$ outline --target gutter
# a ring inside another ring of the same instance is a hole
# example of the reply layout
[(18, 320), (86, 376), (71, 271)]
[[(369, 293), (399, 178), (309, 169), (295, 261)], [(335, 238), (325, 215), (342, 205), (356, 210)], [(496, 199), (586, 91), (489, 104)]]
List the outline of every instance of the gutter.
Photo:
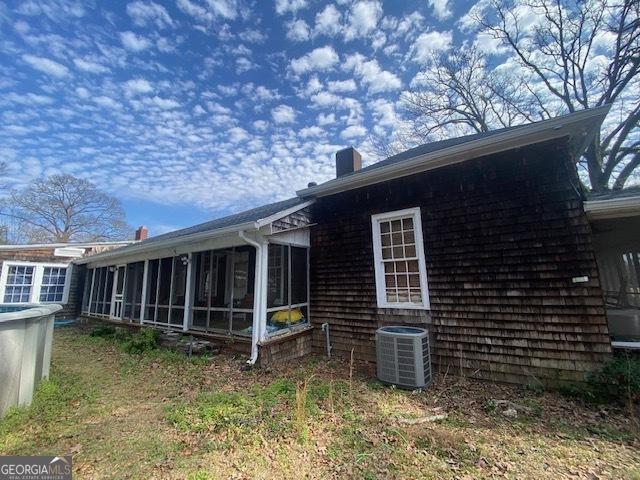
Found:
[(522, 126), (516, 129), (421, 155), (392, 164), (334, 179), (317, 186), (297, 191), (299, 197), (321, 197), (373, 184), (406, 176), (412, 174), (462, 162), (474, 158), (515, 148), (526, 145), (569, 135), (580, 123), (585, 123), (585, 139), (580, 145), (586, 145), (589, 136), (598, 128), (610, 109), (610, 105), (584, 110), (560, 117)]
[(584, 209), (590, 219), (611, 218), (616, 218), (640, 215), (640, 195), (636, 196), (624, 197), (600, 200), (588, 200), (584, 202)]
[(263, 284), (264, 280), (261, 275), (265, 245), (247, 237), (244, 230), (238, 232), (240, 238), (250, 245), (256, 247), (256, 260), (254, 280), (254, 301), (253, 320), (251, 350), (251, 355), (246, 364), (252, 366), (257, 362), (259, 351), (258, 346), (262, 333), (262, 322)]

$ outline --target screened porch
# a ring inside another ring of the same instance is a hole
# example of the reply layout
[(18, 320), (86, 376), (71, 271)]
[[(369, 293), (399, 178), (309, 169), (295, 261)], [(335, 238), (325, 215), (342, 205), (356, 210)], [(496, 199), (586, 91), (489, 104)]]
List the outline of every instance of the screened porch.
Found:
[(82, 315), (127, 323), (133, 323), (216, 336), (252, 337), (255, 324), (260, 330), (259, 339), (298, 330), (308, 325), (309, 271), (309, 247), (283, 242), (269, 241), (258, 247), (246, 244), (223, 248), (191, 251), (175, 255), (158, 257), (120, 263), (114, 259), (110, 265), (87, 265), (82, 304)]

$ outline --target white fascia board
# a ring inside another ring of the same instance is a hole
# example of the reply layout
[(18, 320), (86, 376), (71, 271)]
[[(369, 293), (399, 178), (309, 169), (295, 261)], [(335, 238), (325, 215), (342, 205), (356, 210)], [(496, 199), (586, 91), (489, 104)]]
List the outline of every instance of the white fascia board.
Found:
[(137, 243), (140, 241), (132, 240), (125, 241), (101, 242), (75, 243), (61, 243), (39, 244), (18, 244), (0, 245), (0, 250), (25, 250), (47, 248), (63, 248), (67, 247), (76, 248), (88, 248), (98, 246), (127, 246), (131, 244)]
[(511, 130), (421, 155), (392, 164), (383, 166), (367, 171), (334, 179), (320, 185), (297, 191), (299, 197), (321, 197), (394, 179), (462, 162), (476, 158), (575, 134), (584, 134), (585, 140), (580, 142), (581, 148), (588, 143), (588, 139), (601, 124), (609, 110), (610, 105), (576, 112), (572, 114), (527, 125)]
[(250, 230), (257, 229), (257, 222), (252, 221), (241, 224), (209, 231), (195, 233), (190, 235), (180, 236), (160, 241), (149, 243), (142, 242), (126, 248), (110, 250), (110, 251), (82, 258), (74, 261), (75, 264), (84, 264), (97, 262), (107, 259), (146, 253), (152, 251), (196, 242), (225, 235), (243, 230)]
[(617, 218), (633, 216), (640, 216), (640, 195), (636, 196), (616, 198), (612, 199), (598, 200), (589, 200), (584, 202), (584, 209), (590, 219), (598, 219)]

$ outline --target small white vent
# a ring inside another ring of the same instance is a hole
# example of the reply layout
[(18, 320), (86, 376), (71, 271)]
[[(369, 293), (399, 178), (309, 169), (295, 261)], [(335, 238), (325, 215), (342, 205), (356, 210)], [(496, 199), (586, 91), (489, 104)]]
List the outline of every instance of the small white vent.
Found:
[(85, 252), (85, 248), (75, 247), (59, 247), (54, 250), (54, 256), (58, 257), (77, 258), (82, 257)]
[(378, 378), (383, 382), (393, 384), (403, 388), (424, 388), (431, 380), (431, 368), (429, 338), (427, 330), (414, 327), (392, 326), (378, 329), (376, 333), (377, 371)]

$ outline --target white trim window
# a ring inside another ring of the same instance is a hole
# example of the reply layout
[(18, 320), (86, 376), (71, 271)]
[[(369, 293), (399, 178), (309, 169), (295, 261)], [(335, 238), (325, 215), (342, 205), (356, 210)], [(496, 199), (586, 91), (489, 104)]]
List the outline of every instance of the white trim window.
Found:
[(33, 303), (67, 303), (70, 288), (71, 266), (64, 264), (48, 264), (34, 262), (16, 261), (4, 261), (0, 275), (0, 302), (6, 304)]
[(429, 301), (420, 209), (417, 207), (408, 209), (372, 215), (372, 225), (377, 301), (378, 308), (385, 308), (429, 309)]

